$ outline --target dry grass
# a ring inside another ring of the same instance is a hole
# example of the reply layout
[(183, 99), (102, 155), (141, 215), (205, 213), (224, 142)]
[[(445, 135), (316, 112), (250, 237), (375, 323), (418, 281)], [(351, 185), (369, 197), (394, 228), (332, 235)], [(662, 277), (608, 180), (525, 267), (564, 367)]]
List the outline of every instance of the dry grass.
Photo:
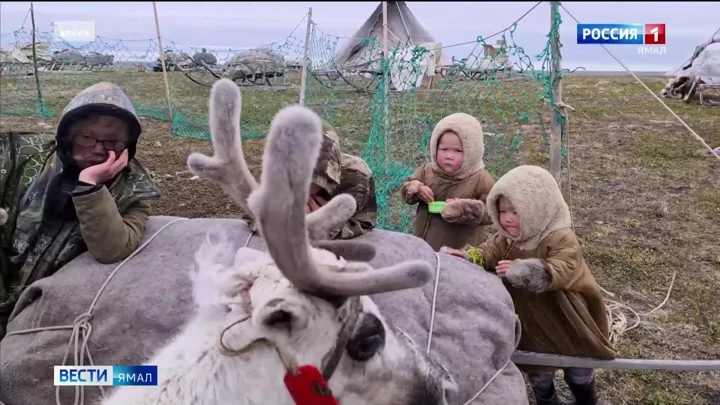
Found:
[[(565, 79), (564, 101), (576, 109), (570, 118), (570, 170), (565, 171), (562, 185), (567, 199), (572, 202), (574, 224), (583, 241), (586, 258), (602, 286), (617, 295), (616, 299), (644, 313), (663, 301), (673, 271), (677, 271), (677, 279), (667, 304), (623, 337), (619, 347), (622, 357), (672, 359), (720, 359), (720, 316), (717, 289), (720, 284), (720, 239), (717, 234), (720, 217), (720, 164), (640, 86), (628, 77), (602, 77), (570, 76)], [(171, 136), (172, 124), (165, 121), (143, 118), (145, 133), (140, 145), (139, 159), (152, 171), (160, 182), (164, 197), (155, 205), (155, 214), (190, 216), (238, 216), (238, 208), (212, 185), (184, 177), (186, 155), (195, 150), (212, 153), (208, 141)], [(694, 405), (720, 403), (720, 374), (599, 370), (599, 392), (609, 404)], [(316, 86), (317, 92), (309, 94), (310, 105), (325, 117), (331, 115), (349, 152), (359, 153), (369, 134), (370, 101), (347, 91), (336, 94), (329, 105), (322, 102), (328, 91)], [(297, 87), (286, 89), (243, 92), (243, 122), (245, 129), (262, 131), (278, 109), (297, 100)], [(160, 74), (119, 74), (111, 77), (89, 76), (86, 85), (101, 78), (121, 83), (135, 102), (164, 108), (164, 90)], [(720, 110), (668, 100), (669, 105), (712, 147), (720, 146)], [(170, 75), (174, 101), (188, 114), (206, 114), (209, 90), (192, 84), (180, 75)], [(527, 132), (514, 164), (548, 164), (536, 124), (513, 121), (504, 128), (522, 126)], [(44, 91), (51, 109), (58, 113), (73, 94), (81, 88), (76, 80), (62, 79), (44, 78)], [(27, 107), (33, 96), (32, 77), (21, 82), (3, 79), (0, 85), (3, 95), (0, 101), (3, 110), (23, 104)], [(48, 130), (57, 120), (4, 115), (2, 128)], [(258, 176), (264, 140), (251, 138), (243, 143), (253, 172)], [(506, 100), (489, 105), (474, 104), (489, 124), (484, 112), (518, 108)], [(431, 94), (418, 97), (423, 100), (412, 109), (418, 114), (434, 114), (427, 106), (439, 101)], [(663, 86), (665, 78), (644, 78), (645, 82), (656, 92)], [(498, 93), (481, 98), (486, 104), (501, 97)], [(522, 98), (515, 104), (532, 105), (533, 100)]]

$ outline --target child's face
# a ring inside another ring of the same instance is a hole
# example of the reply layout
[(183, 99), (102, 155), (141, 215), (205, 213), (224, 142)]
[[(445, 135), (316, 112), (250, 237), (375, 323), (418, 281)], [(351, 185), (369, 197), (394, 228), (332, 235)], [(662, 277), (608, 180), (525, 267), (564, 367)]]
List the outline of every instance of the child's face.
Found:
[(81, 169), (102, 163), (108, 159), (109, 151), (115, 151), (117, 158), (127, 146), (128, 126), (124, 120), (110, 116), (93, 116), (80, 120), (71, 127), (70, 132), (73, 142), (73, 147), (72, 154), (76, 163)]
[(442, 134), (439, 140), (436, 156), (436, 163), (445, 173), (451, 175), (459, 171), (463, 163), (463, 145), (458, 135), (453, 132), (449, 131)]
[(516, 238), (520, 236), (520, 219), (515, 209), (510, 200), (501, 195), (498, 201), (499, 219), (500, 225), (511, 237)]

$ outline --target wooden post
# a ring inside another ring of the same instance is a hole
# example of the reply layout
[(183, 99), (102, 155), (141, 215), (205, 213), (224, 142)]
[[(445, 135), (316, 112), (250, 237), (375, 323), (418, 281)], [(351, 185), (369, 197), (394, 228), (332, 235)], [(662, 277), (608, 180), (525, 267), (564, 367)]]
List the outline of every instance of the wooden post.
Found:
[(553, 26), (559, 11), (560, 2), (554, 0), (551, 4), (551, 35), (550, 39), (551, 53), (551, 72), (550, 70), (553, 98), (554, 102), (551, 106), (551, 122), (549, 139), (550, 147), (549, 155), (550, 153), (549, 171), (560, 184), (561, 160), (561, 151), (562, 125), (558, 118), (558, 114), (564, 114), (564, 109), (557, 106), (562, 102), (561, 54), (560, 52), (559, 33)]
[(160, 58), (162, 66), (167, 98), (169, 118), (170, 122), (173, 122), (173, 116), (169, 84), (165, 59), (164, 49), (162, 44), (162, 40), (157, 9), (156, 2), (152, 1), (153, 5), (156, 28), (159, 46), (159, 50)]
[(690, 360), (630, 359), (618, 358), (611, 360), (568, 356), (540, 353), (520, 351), (515, 351), (512, 357), (512, 361), (516, 364), (566, 368), (570, 367), (583, 368), (617, 369), (634, 370), (654, 370), (677, 371), (693, 371), (697, 372), (720, 371), (720, 360)]
[(384, 107), (384, 123), (383, 128), (385, 139), (385, 169), (387, 174), (389, 163), (390, 144), (389, 135), (390, 130), (389, 119), (389, 96), (390, 74), (390, 68), (388, 56), (389, 49), (388, 34), (388, 6), (387, 1), (382, 1), (383, 27), (383, 52), (382, 59), (384, 87), (384, 95), (383, 99)]
[(308, 62), (308, 57), (310, 36), (312, 20), (312, 9), (310, 6), (307, 16), (307, 22), (305, 38), (303, 54), (302, 70), (301, 77), (301, 82), (300, 97), (299, 104), (304, 107), (305, 104), (306, 86)]
[(33, 66), (37, 92), (39, 105), (42, 108), (44, 104), (40, 85), (39, 74), (37, 64), (36, 41), (36, 29), (34, 17), (34, 9), (32, 1), (30, 7), (32, 31), (32, 44)]

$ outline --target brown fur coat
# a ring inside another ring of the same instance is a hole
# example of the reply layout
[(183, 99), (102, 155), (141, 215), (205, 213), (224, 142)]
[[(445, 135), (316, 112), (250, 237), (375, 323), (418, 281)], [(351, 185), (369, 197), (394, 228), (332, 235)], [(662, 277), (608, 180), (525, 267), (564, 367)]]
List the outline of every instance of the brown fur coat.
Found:
[[(407, 204), (418, 204), (414, 225), (414, 235), (423, 239), (437, 252), (442, 246), (461, 248), (469, 244), (477, 245), (485, 240), (485, 226), (490, 225), (491, 221), (486, 211), (484, 202), (495, 180), (484, 168), (484, 144), (482, 128), (478, 120), (468, 114), (458, 113), (449, 116), (438, 122), (432, 134), (430, 142), (432, 161), (423, 165), (402, 184), (400, 191), (401, 196)], [(459, 171), (451, 176), (444, 173), (436, 162), (437, 145), (441, 135), (448, 131), (453, 131), (459, 136), (463, 145), (463, 164)], [(422, 185), (428, 186), (433, 192), (435, 201), (456, 200), (448, 203), (441, 215), (429, 213), (427, 204), (417, 199), (417, 192)]]
[[(498, 180), (487, 199), (488, 212), (499, 230), (497, 234), (478, 247), (483, 256), (485, 269), (493, 271), (500, 260), (513, 260), (513, 264), (506, 274), (504, 282), (513, 299), (514, 304), (522, 325), (522, 336), (518, 350), (567, 355), (612, 359), (618, 354), (609, 340), (610, 322), (600, 288), (584, 259), (579, 241), (571, 228), (571, 219), (568, 207), (555, 180), (545, 169), (535, 166), (519, 166)], [(499, 225), (498, 199), (502, 196), (508, 198), (515, 208), (520, 220), (521, 235), (517, 238), (511, 238)]]

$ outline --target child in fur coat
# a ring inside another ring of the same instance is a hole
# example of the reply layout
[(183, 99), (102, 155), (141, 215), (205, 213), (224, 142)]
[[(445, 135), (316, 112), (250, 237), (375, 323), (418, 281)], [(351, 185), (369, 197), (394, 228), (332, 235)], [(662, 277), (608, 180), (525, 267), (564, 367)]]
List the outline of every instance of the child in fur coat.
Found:
[[(581, 247), (572, 229), (569, 209), (554, 178), (547, 170), (536, 166), (521, 166), (513, 169), (498, 180), (487, 198), (487, 205), (490, 217), (499, 231), (479, 247), (460, 250), (444, 247), (440, 251), (467, 259), (499, 275), (509, 291), (522, 326), (522, 334), (518, 350), (562, 355), (613, 359), (617, 352), (609, 340), (610, 322), (600, 288), (583, 258)], [(554, 368), (521, 366), (521, 370), (527, 373), (538, 405), (560, 405), (554, 383)], [(598, 403), (593, 369), (567, 368), (564, 372), (564, 378), (579, 405)]]
[[(482, 126), (476, 118), (464, 113), (458, 113), (447, 116), (436, 124), (430, 140), (431, 162), (426, 163), (404, 182), (400, 190), (401, 197), (409, 205), (418, 204), (414, 225), (414, 235), (423, 239), (436, 251), (445, 246), (461, 248), (469, 244), (478, 244), (485, 240), (485, 226), (492, 224), (485, 208), (485, 200), (494, 183), (494, 179), (484, 168), (484, 144)], [(446, 201), (446, 206), (440, 215), (429, 213), (427, 204), (434, 201)]]

